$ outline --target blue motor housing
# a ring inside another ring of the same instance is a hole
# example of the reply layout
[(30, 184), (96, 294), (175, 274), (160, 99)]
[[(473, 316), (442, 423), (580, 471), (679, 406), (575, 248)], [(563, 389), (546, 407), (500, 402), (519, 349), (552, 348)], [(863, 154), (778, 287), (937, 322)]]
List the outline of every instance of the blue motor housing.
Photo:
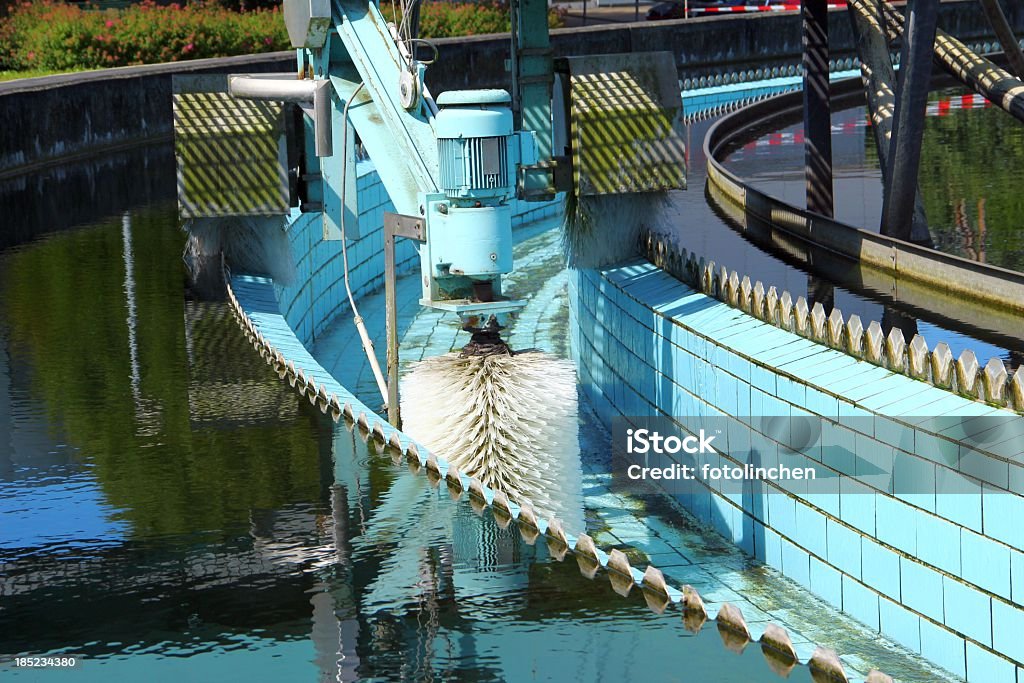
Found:
[(503, 90), (446, 91), (436, 100), (440, 109), (435, 120), (435, 130), (438, 140), (440, 181), (444, 194), (458, 204), (473, 205), (475, 201), (508, 201), (515, 193), (515, 165), (517, 161), (513, 142), (513, 121), (508, 93)]

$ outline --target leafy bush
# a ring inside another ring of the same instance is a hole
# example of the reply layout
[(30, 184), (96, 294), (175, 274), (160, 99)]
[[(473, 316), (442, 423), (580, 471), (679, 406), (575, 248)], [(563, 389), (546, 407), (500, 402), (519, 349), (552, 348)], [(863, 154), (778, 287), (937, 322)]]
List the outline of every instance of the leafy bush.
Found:
[(35, 69), (62, 70), (122, 66), (134, 64), (166, 62), (288, 49), (289, 45), (280, 10), (272, 10), (238, 13), (217, 7), (199, 4), (158, 6), (148, 0), (121, 10), (97, 11), (45, 0), (40, 2), (20, 4), (0, 25), (0, 68), (19, 70)]
[[(217, 4), (157, 5), (150, 0), (121, 9), (95, 10), (48, 0), (15, 4), (7, 17), (0, 18), (0, 70), (24, 71), (29, 70), (63, 71), (165, 62), (283, 50), (290, 48), (280, 8), (235, 12)], [(426, 38), (505, 32), (510, 29), (508, 3), (484, 0), (480, 2), (424, 2), (421, 11), (421, 35)], [(549, 25), (563, 25), (564, 12), (556, 9), (549, 14)], [(390, 3), (384, 3), (380, 9), (388, 21), (399, 14)]]
[[(484, 0), (464, 2), (440, 0), (435, 2), (426, 1), (421, 5), (420, 18), (420, 35), (424, 38), (438, 38), (510, 32), (510, 14), (508, 2), (499, 0)], [(397, 5), (387, 0), (382, 0), (380, 7), (382, 15), (389, 21), (401, 22), (401, 15)], [(565, 10), (555, 6), (548, 11), (548, 23), (551, 28), (564, 26)]]

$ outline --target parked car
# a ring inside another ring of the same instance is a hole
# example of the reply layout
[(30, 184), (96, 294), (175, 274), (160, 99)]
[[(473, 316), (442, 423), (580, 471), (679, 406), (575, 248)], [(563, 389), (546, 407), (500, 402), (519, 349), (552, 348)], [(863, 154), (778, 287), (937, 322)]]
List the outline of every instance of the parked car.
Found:
[[(654, 5), (649, 9), (646, 16), (646, 20), (662, 20), (688, 18), (688, 16), (699, 16), (701, 12), (694, 12), (695, 9), (717, 8), (732, 7), (745, 4), (745, 0), (690, 0), (686, 2), (682, 0), (671, 0)], [(688, 8), (690, 14), (686, 14)]]

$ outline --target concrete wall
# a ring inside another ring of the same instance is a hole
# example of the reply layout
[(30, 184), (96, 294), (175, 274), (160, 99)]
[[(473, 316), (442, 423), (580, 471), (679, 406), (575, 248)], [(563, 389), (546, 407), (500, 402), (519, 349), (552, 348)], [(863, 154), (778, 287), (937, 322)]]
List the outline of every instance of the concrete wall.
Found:
[[(968, 448), (949, 435), (905, 415), (1006, 415), (1021, 430), (1024, 420), (869, 364), (769, 325), (692, 289), (640, 259), (622, 267), (576, 272), (570, 281), (572, 343), (581, 383), (594, 408), (609, 425), (615, 416), (670, 416), (691, 428), (733, 416), (720, 440), (734, 459), (741, 452), (767, 466), (777, 463), (816, 469), (819, 479), (833, 482), (835, 492), (813, 493), (798, 482), (762, 482), (737, 493), (711, 481), (684, 487), (666, 483), (664, 489), (697, 516), (750, 553), (873, 628), (971, 682), (1024, 681), (1024, 526), (1024, 451), (1024, 441), (1010, 439), (1003, 454)], [(821, 447), (797, 452), (785, 438), (769, 436), (752, 416), (804, 416), (825, 421)], [(864, 463), (887, 476), (873, 485), (863, 484)], [(707, 462), (737, 464), (726, 455), (712, 454)], [(690, 465), (703, 462), (684, 455), (675, 461)], [(671, 456), (661, 456), (651, 466), (669, 465)]]
[[(28, 171), (42, 163), (169, 136), (171, 132), (171, 77), (173, 73), (205, 73), (291, 71), (295, 66), (292, 52), (125, 68), (0, 83), (0, 178)], [(552, 31), (552, 46), (556, 56), (638, 51), (669, 50), (675, 53), (682, 80), (781, 66), (790, 67), (800, 63), (800, 19), (794, 14), (767, 13), (666, 22), (650, 22)], [(481, 87), (510, 87), (504, 61), (508, 58), (509, 40), (503, 35), (437, 40), (441, 59), (427, 71), (428, 84), (435, 93), (450, 89)], [(957, 0), (943, 4), (940, 26), (969, 43), (991, 33), (974, 0)], [(844, 12), (830, 13), (830, 35), (835, 57), (852, 57), (849, 23)], [(1005, 8), (1018, 34), (1024, 33), (1024, 5)]]
[(174, 73), (209, 73), (291, 71), (294, 67), (294, 56), (291, 52), (123, 68), (15, 81), (0, 84), (0, 119), (5, 123), (0, 128), (0, 178), (26, 172), (48, 161), (65, 160), (76, 155), (102, 153), (146, 141), (167, 138), (172, 134), (171, 105), (171, 80)]

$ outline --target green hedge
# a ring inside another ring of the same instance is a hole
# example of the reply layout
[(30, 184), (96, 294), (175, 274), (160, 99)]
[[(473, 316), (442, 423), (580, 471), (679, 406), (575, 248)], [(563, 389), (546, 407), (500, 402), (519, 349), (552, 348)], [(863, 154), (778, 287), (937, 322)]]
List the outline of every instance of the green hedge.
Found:
[[(290, 46), (279, 8), (237, 12), (212, 4), (198, 4), (158, 6), (149, 0), (123, 9), (99, 10), (45, 0), (14, 5), (8, 16), (0, 19), (0, 71), (69, 71), (286, 50)], [(497, 2), (425, 2), (421, 10), (421, 35), (426, 38), (502, 32), (510, 30), (508, 4)], [(564, 12), (552, 10), (549, 24), (560, 27)], [(388, 20), (395, 14), (388, 2), (380, 8)]]

